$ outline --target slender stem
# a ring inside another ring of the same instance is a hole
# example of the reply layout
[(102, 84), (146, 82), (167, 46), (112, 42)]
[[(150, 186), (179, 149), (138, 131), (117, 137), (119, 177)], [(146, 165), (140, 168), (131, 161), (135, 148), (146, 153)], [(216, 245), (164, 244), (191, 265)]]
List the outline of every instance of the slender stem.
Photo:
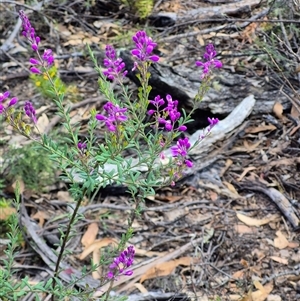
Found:
[(110, 282), (109, 288), (107, 290), (105, 294), (105, 296), (104, 301), (107, 301), (111, 290), (112, 290), (114, 281), (114, 278), (112, 278), (112, 280)]
[[(79, 209), (84, 196), (86, 194), (86, 190), (84, 190), (82, 195), (81, 199), (77, 201), (77, 204), (72, 215), (65, 234), (58, 257), (56, 264), (54, 273), (53, 277), (52, 288), (54, 290), (57, 283), (56, 278), (57, 278), (59, 273), (59, 269), (60, 263), (64, 254), (64, 252), (71, 230), (72, 227), (75, 219), (77, 215), (77, 213)], [(54, 301), (54, 293), (51, 298), (51, 301)]]

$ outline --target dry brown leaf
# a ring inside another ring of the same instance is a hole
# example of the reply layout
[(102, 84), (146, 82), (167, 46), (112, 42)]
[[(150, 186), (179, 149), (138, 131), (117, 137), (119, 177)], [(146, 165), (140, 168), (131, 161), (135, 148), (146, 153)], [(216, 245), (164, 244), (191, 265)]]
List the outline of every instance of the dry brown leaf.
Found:
[(287, 259), (276, 256), (270, 256), (271, 259), (279, 263), (281, 263), (287, 265), (288, 264), (288, 260)]
[(209, 191), (209, 193), (211, 201), (215, 202), (215, 200), (216, 202), (219, 196), (216, 192), (212, 191)]
[(34, 219), (38, 219), (39, 221), (39, 226), (42, 228), (45, 222), (45, 220), (48, 220), (49, 219), (49, 215), (46, 212), (42, 211), (38, 211), (31, 217)]
[(112, 244), (115, 246), (119, 245), (118, 244), (116, 240), (112, 238), (103, 238), (105, 239), (97, 240), (96, 240), (83, 251), (79, 257), (80, 260), (82, 260), (84, 259), (95, 250), (98, 250), (111, 244)]
[[(99, 249), (95, 249), (93, 252), (93, 264), (98, 264), (100, 262), (101, 254), (100, 250)], [(95, 279), (99, 279), (101, 278), (101, 274), (102, 270), (101, 266), (98, 266), (97, 269), (92, 272), (92, 277)]]
[(157, 277), (170, 275), (174, 272), (176, 267), (180, 265), (188, 266), (192, 264), (194, 259), (195, 258), (189, 257), (183, 257), (181, 258), (161, 263), (155, 266), (150, 269), (141, 277), (140, 282), (141, 283), (148, 279), (152, 279)]
[(243, 41), (242, 42), (242, 43), (249, 42), (247, 43), (252, 44), (253, 41), (256, 37), (256, 30), (258, 26), (258, 24), (256, 23), (250, 23), (240, 34), (241, 37)]
[(36, 125), (37, 129), (38, 127), (39, 133), (43, 134), (44, 133), (46, 128), (47, 128), (49, 124), (49, 120), (46, 114), (44, 112), (38, 119)]
[(226, 181), (223, 181), (223, 183), (229, 190), (235, 194), (239, 195), (237, 191), (234, 186), (230, 183)]
[(246, 168), (245, 168), (243, 172), (237, 180), (238, 182), (242, 181), (244, 177), (245, 177), (248, 172), (256, 169), (256, 167), (248, 167)]
[(73, 202), (74, 200), (71, 196), (68, 191), (60, 191), (57, 193), (57, 197), (60, 201), (69, 202)]
[(135, 283), (134, 286), (143, 294), (149, 293), (148, 292), (148, 290), (140, 283)]
[(249, 263), (244, 259), (241, 259), (240, 262), (241, 265), (245, 267), (243, 268), (248, 268), (249, 267)]
[(235, 225), (234, 228), (237, 233), (242, 234), (256, 233), (257, 231), (257, 229), (253, 227), (249, 227), (243, 224), (237, 224), (239, 225)]
[(99, 229), (98, 224), (94, 222), (95, 223), (91, 223), (88, 227), (81, 240), (82, 245), (86, 248), (88, 246), (94, 242), (96, 238), (99, 231)]
[(232, 276), (232, 280), (235, 281), (235, 279), (243, 279), (245, 271), (246, 270), (239, 270), (241, 271), (236, 271)]
[(263, 125), (255, 127), (250, 127), (245, 130), (246, 133), (252, 133), (252, 134), (261, 132), (266, 131), (271, 131), (276, 130), (276, 126), (275, 126), (271, 124), (269, 125)]
[[(259, 141), (255, 143), (251, 143), (247, 140), (243, 140), (243, 142), (244, 146), (247, 151), (247, 152), (251, 152), (255, 150), (255, 149), (264, 141), (260, 140)], [(244, 149), (240, 147), (241, 150), (242, 150)], [(239, 147), (237, 147), (237, 151), (239, 148)]]
[(234, 162), (230, 159), (227, 159), (225, 163), (225, 166), (221, 169), (220, 173), (220, 177), (222, 177), (233, 163)]
[(252, 293), (251, 292), (249, 293), (241, 299), (238, 299), (238, 301), (254, 301), (252, 297)]
[(288, 247), (291, 248), (299, 248), (299, 243), (297, 242), (289, 242)]
[(169, 222), (177, 220), (188, 213), (189, 212), (185, 212), (185, 210), (176, 208), (174, 209), (163, 213), (165, 221)]
[(170, 203), (173, 203), (178, 201), (182, 199), (183, 198), (182, 194), (181, 196), (166, 196), (162, 199), (165, 200), (166, 200)]
[(300, 115), (297, 109), (294, 105), (292, 105), (291, 112), (292, 113), (290, 113), (292, 117), (297, 118), (299, 118)]
[(287, 247), (289, 244), (289, 243), (285, 236), (283, 235), (281, 231), (277, 231), (276, 233), (277, 237), (274, 240), (274, 246), (279, 249), (283, 249)]
[(267, 284), (264, 286), (261, 285), (258, 281), (254, 281), (254, 284), (258, 291), (252, 292), (251, 296), (253, 301), (264, 301), (272, 291), (273, 289), (273, 285), (271, 282)]
[(282, 118), (283, 108), (282, 104), (278, 102), (275, 102), (274, 106), (273, 107), (273, 113), (280, 119)]
[(278, 219), (278, 215), (275, 214), (263, 219), (257, 219), (238, 213), (237, 214), (238, 219), (244, 223), (249, 226), (253, 226), (258, 227), (262, 225), (268, 224), (268, 223), (277, 219)]
[(0, 208), (0, 220), (4, 221), (8, 219), (11, 215), (16, 213), (16, 209), (14, 208), (8, 207), (4, 207), (6, 208)]

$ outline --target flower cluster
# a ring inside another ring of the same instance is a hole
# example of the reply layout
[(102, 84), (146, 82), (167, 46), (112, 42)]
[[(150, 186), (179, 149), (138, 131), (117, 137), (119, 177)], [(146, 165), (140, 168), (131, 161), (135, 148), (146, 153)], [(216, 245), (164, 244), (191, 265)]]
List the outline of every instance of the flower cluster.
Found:
[(26, 101), (24, 107), (25, 114), (36, 124), (37, 122), (36, 113), (34, 108), (31, 102), (30, 101)]
[[(18, 101), (17, 97), (15, 97), (11, 98), (7, 105), (4, 105), (4, 103), (9, 96), (10, 96), (10, 92), (8, 91), (7, 91), (3, 93), (0, 93), (0, 115), (8, 111), (6, 111), (9, 107), (13, 107)], [(30, 117), (31, 120), (35, 123), (37, 122), (35, 109), (34, 108), (31, 102), (27, 101), (26, 100), (24, 107), (25, 114)], [(10, 115), (11, 113), (11, 112), (7, 114)]]
[(164, 99), (159, 96), (160, 95), (156, 96), (154, 100), (150, 100), (150, 103), (156, 107), (156, 110), (150, 109), (152, 110), (148, 110), (148, 114), (151, 115), (155, 114), (155, 118), (156, 116), (158, 124), (163, 124), (165, 129), (168, 131), (176, 130), (180, 131), (184, 131), (187, 129), (186, 126), (182, 125), (177, 128), (174, 128), (176, 121), (178, 121), (181, 115), (177, 108), (178, 104), (178, 101), (172, 99), (171, 95), (168, 94), (166, 97), (167, 103), (167, 107), (160, 111), (160, 107), (165, 104), (165, 103)]
[(191, 168), (193, 165), (193, 163), (189, 160), (186, 159), (188, 154), (188, 150), (191, 146), (188, 138), (187, 137), (183, 139), (179, 139), (176, 145), (172, 147), (171, 148), (172, 156), (177, 158), (177, 164), (180, 165), (184, 162), (187, 167)]
[(107, 278), (112, 279), (116, 279), (116, 277), (120, 275), (124, 275), (129, 276), (133, 274), (133, 270), (128, 270), (129, 267), (132, 266), (134, 259), (135, 251), (133, 246), (130, 246), (122, 252), (121, 253), (118, 257), (114, 259), (112, 264), (109, 267), (109, 271), (107, 275)]
[(203, 68), (203, 71), (202, 78), (206, 77), (209, 73), (212, 68), (221, 68), (222, 66), (222, 62), (216, 59), (214, 59), (217, 54), (214, 48), (213, 44), (208, 44), (206, 47), (206, 51), (203, 57), (204, 57), (205, 62), (197, 61), (196, 60), (196, 65), (199, 67)]
[(127, 116), (124, 114), (127, 110), (127, 108), (121, 108), (117, 105), (115, 105), (111, 102), (107, 102), (104, 106), (104, 110), (105, 110), (108, 116), (109, 117), (103, 116), (105, 115), (98, 114), (96, 115), (96, 119), (100, 121), (105, 121), (106, 126), (110, 132), (115, 132), (117, 129), (118, 124), (127, 120)]
[(150, 37), (148, 37), (145, 31), (139, 31), (133, 36), (132, 40), (133, 40), (135, 44), (136, 49), (135, 47), (131, 52), (131, 53), (137, 60), (142, 62), (149, 61), (156, 62), (159, 60), (159, 56), (155, 55), (151, 55), (154, 49), (157, 45)]
[(10, 107), (14, 106), (17, 102), (19, 100), (15, 97), (11, 98), (9, 102), (6, 106), (2, 103), (10, 96), (10, 92), (8, 91), (7, 91), (3, 93), (0, 93), (0, 114), (4, 113), (7, 108)]
[(40, 39), (39, 37), (35, 35), (35, 30), (32, 26), (28, 18), (25, 14), (24, 11), (20, 10), (19, 12), (19, 16), (22, 21), (22, 26), (23, 28), (22, 35), (27, 38), (27, 39), (31, 44), (32, 49), (36, 52), (37, 52)]
[(115, 50), (111, 45), (107, 45), (106, 47), (105, 54), (106, 58), (104, 60), (104, 66), (108, 69), (103, 70), (103, 73), (108, 79), (113, 80), (117, 77), (119, 77), (121, 73), (123, 75), (121, 76), (126, 76), (127, 72), (128, 71), (124, 71), (125, 65), (121, 58), (116, 58), (116, 54)]
[(39, 49), (40, 38), (39, 37), (35, 35), (35, 30), (32, 26), (28, 18), (22, 10), (19, 10), (19, 15), (22, 21), (22, 25), (23, 29), (22, 33), (27, 39), (31, 45), (33, 51), (37, 53), (37, 58), (32, 58), (30, 59), (30, 63), (34, 66), (30, 68), (31, 72), (35, 74), (40, 74), (43, 72), (36, 66), (40, 66), (46, 68), (47, 68), (53, 64), (54, 60), (53, 54), (51, 49), (45, 49), (43, 55), (41, 56), (38, 51)]

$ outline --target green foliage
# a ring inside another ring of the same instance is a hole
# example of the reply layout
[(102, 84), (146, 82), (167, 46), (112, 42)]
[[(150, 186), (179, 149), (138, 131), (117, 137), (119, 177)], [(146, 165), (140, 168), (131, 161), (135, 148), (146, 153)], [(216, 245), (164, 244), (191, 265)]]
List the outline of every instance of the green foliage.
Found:
[(78, 93), (76, 86), (72, 85), (68, 85), (68, 86), (61, 80), (59, 76), (57, 67), (55, 66), (51, 66), (53, 67), (49, 68), (48, 72), (51, 77), (52, 81), (52, 84), (50, 81), (47, 75), (45, 74), (41, 75), (31, 73), (30, 78), (34, 85), (37, 90), (46, 98), (53, 99), (53, 85), (60, 95), (68, 94), (71, 101), (75, 100)]
[(29, 144), (23, 146), (20, 148), (11, 148), (3, 155), (4, 159), (3, 170), (1, 172), (9, 181), (22, 180), (27, 188), (33, 191), (41, 191), (41, 189), (47, 185), (53, 184), (55, 180), (55, 173), (56, 167), (50, 159), (48, 152), (37, 145)]
[(153, 9), (154, 5), (154, 0), (135, 0), (137, 1), (131, 0), (121, 0), (123, 4), (124, 4), (130, 8), (130, 10), (137, 14), (141, 19), (144, 19), (148, 17), (151, 13)]
[[(265, 53), (265, 54), (261, 62), (274, 71), (275, 78), (271, 78), (281, 81), (283, 83), (287, 81), (281, 78), (281, 75), (289, 79), (294, 76), (298, 63), (296, 58), (300, 40), (300, 30), (298, 25), (292, 22), (290, 23), (285, 22), (271, 23), (266, 22), (259, 25), (260, 35), (255, 40), (256, 46)], [(300, 16), (294, 13), (290, 6), (283, 1), (274, 1), (270, 1), (272, 9), (268, 16), (271, 19), (287, 19), (300, 21)]]
[[(52, 86), (52, 84), (49, 80), (46, 74), (42, 75), (43, 76), (36, 74), (32, 74), (31, 73), (30, 78), (39, 92), (45, 97), (53, 99), (53, 95), (50, 91)], [(66, 86), (59, 77), (57, 67), (53, 66), (48, 71), (53, 80), (54, 85), (61, 94), (65, 93), (66, 91)]]

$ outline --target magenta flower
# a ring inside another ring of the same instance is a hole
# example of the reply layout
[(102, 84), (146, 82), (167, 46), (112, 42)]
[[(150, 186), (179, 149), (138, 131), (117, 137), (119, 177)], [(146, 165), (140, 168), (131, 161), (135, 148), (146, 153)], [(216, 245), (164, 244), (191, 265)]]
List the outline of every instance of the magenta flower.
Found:
[(18, 99), (15, 97), (11, 98), (11, 99), (8, 104), (8, 105), (5, 106), (5, 105), (1, 103), (2, 102), (3, 102), (10, 96), (10, 92), (9, 91), (5, 91), (7, 92), (1, 93), (0, 94), (0, 114), (3, 114), (7, 108), (13, 106), (17, 103)]
[[(38, 46), (40, 42), (40, 38), (36, 36), (35, 35), (35, 30), (32, 26), (28, 18), (22, 10), (19, 10), (19, 15), (22, 21), (22, 25), (23, 29), (22, 33), (27, 39), (31, 45), (32, 49), (36, 52), (38, 52)], [(35, 66), (39, 65), (45, 68), (50, 66), (53, 64), (54, 60), (53, 54), (51, 49), (45, 49), (43, 55), (38, 58), (32, 58), (29, 60), (30, 62), (34, 67), (30, 67), (30, 71), (35, 74), (42, 74), (41, 70)]]
[(116, 276), (123, 275), (130, 276), (134, 273), (133, 272), (132, 270), (128, 270), (129, 267), (132, 266), (134, 259), (135, 251), (133, 246), (130, 246), (122, 252), (121, 253), (118, 257), (114, 259), (112, 264), (109, 267), (109, 271), (106, 278), (111, 279), (118, 277)]
[(187, 137), (183, 139), (179, 139), (176, 146), (171, 147), (172, 156), (175, 157), (176, 157), (180, 160), (178, 161), (179, 165), (182, 161), (187, 165), (185, 166), (189, 167), (189, 168), (193, 166), (193, 163), (189, 160), (186, 159), (186, 158), (188, 154), (188, 150), (190, 147), (191, 146)]
[(210, 118), (208, 117), (209, 126), (209, 130), (211, 130), (217, 123), (218, 125), (219, 119), (217, 118)]
[(154, 99), (155, 100), (152, 100), (148, 101), (156, 107), (156, 110), (151, 109), (146, 112), (150, 115), (152, 115), (159, 110), (160, 106), (161, 106), (165, 103), (164, 99), (159, 96), (161, 95), (157, 95)]
[(103, 116), (105, 115), (98, 114), (96, 115), (96, 119), (101, 121), (105, 121), (105, 123), (109, 131), (115, 132), (117, 128), (117, 125), (127, 120), (127, 116), (123, 114), (127, 111), (127, 108), (121, 108), (117, 105), (112, 104), (114, 103), (109, 102), (104, 105), (104, 109), (107, 113), (109, 117)]
[(32, 73), (37, 74), (42, 74), (42, 71), (39, 69), (35, 67), (31, 67), (30, 70)]
[(46, 66), (51, 66), (53, 64), (54, 60), (54, 58), (52, 54), (52, 50), (50, 49), (46, 49), (45, 48), (44, 53), (42, 56), (43, 61), (48, 65)]
[(168, 114), (168, 115), (173, 123), (174, 122), (176, 121), (180, 118), (180, 114), (177, 110), (178, 102), (177, 100), (173, 101), (171, 95), (167, 95), (166, 97), (168, 104), (166, 108), (164, 109)]
[(218, 60), (214, 59), (214, 58), (217, 54), (214, 48), (213, 44), (208, 44), (206, 47), (206, 51), (203, 57), (206, 62), (196, 61), (196, 65), (199, 67), (203, 68), (203, 72), (202, 77), (203, 78), (209, 73), (211, 69), (216, 68), (221, 68), (222, 66), (222, 62)]
[(35, 110), (31, 102), (27, 101), (26, 100), (24, 107), (25, 114), (36, 124), (37, 123), (36, 114)]
[[(160, 111), (160, 108), (165, 102), (159, 95), (157, 96), (156, 96), (154, 100), (150, 100), (150, 103), (154, 105), (156, 108), (156, 110), (150, 109), (152, 110), (148, 110), (148, 114), (152, 116), (155, 112), (157, 121), (159, 124), (163, 124), (165, 129), (168, 131), (176, 130), (173, 128), (175, 124), (179, 119), (181, 115), (177, 110), (178, 102), (177, 100), (173, 101), (171, 95), (166, 95), (167, 104), (168, 102), (167, 107)], [(188, 128), (187, 127), (183, 125), (182, 125), (175, 129), (179, 131), (184, 131)]]
[(104, 66), (108, 68), (103, 71), (103, 73), (108, 79), (113, 80), (121, 74), (126, 77), (127, 71), (124, 71), (125, 65), (121, 58), (116, 58), (116, 54), (115, 50), (111, 45), (107, 45), (106, 47), (106, 51), (105, 53), (106, 57), (104, 60)]
[(136, 48), (131, 51), (131, 54), (137, 59), (142, 62), (149, 61), (156, 62), (159, 60), (159, 56), (155, 55), (151, 55), (154, 49), (157, 45), (158, 44), (154, 43), (150, 37), (148, 37), (145, 31), (138, 31), (132, 38), (135, 44)]
[(13, 106), (17, 103), (18, 99), (15, 97), (13, 97), (10, 101), (8, 105), (8, 107)]
[(78, 142), (77, 146), (80, 151), (84, 151), (87, 147), (87, 144), (84, 142)]
[(11, 92), (7, 91), (3, 93), (0, 93), (0, 102), (2, 102), (7, 98), (9, 97), (10, 93)]
[(23, 31), (22, 32), (23, 36), (25, 36), (31, 44), (32, 49), (36, 52), (37, 50), (38, 52), (38, 45), (40, 41), (40, 38), (37, 36), (35, 36), (35, 30), (32, 26), (28, 18), (25, 14), (24, 11), (20, 10), (19, 13), (19, 17), (21, 18), (22, 22)]

